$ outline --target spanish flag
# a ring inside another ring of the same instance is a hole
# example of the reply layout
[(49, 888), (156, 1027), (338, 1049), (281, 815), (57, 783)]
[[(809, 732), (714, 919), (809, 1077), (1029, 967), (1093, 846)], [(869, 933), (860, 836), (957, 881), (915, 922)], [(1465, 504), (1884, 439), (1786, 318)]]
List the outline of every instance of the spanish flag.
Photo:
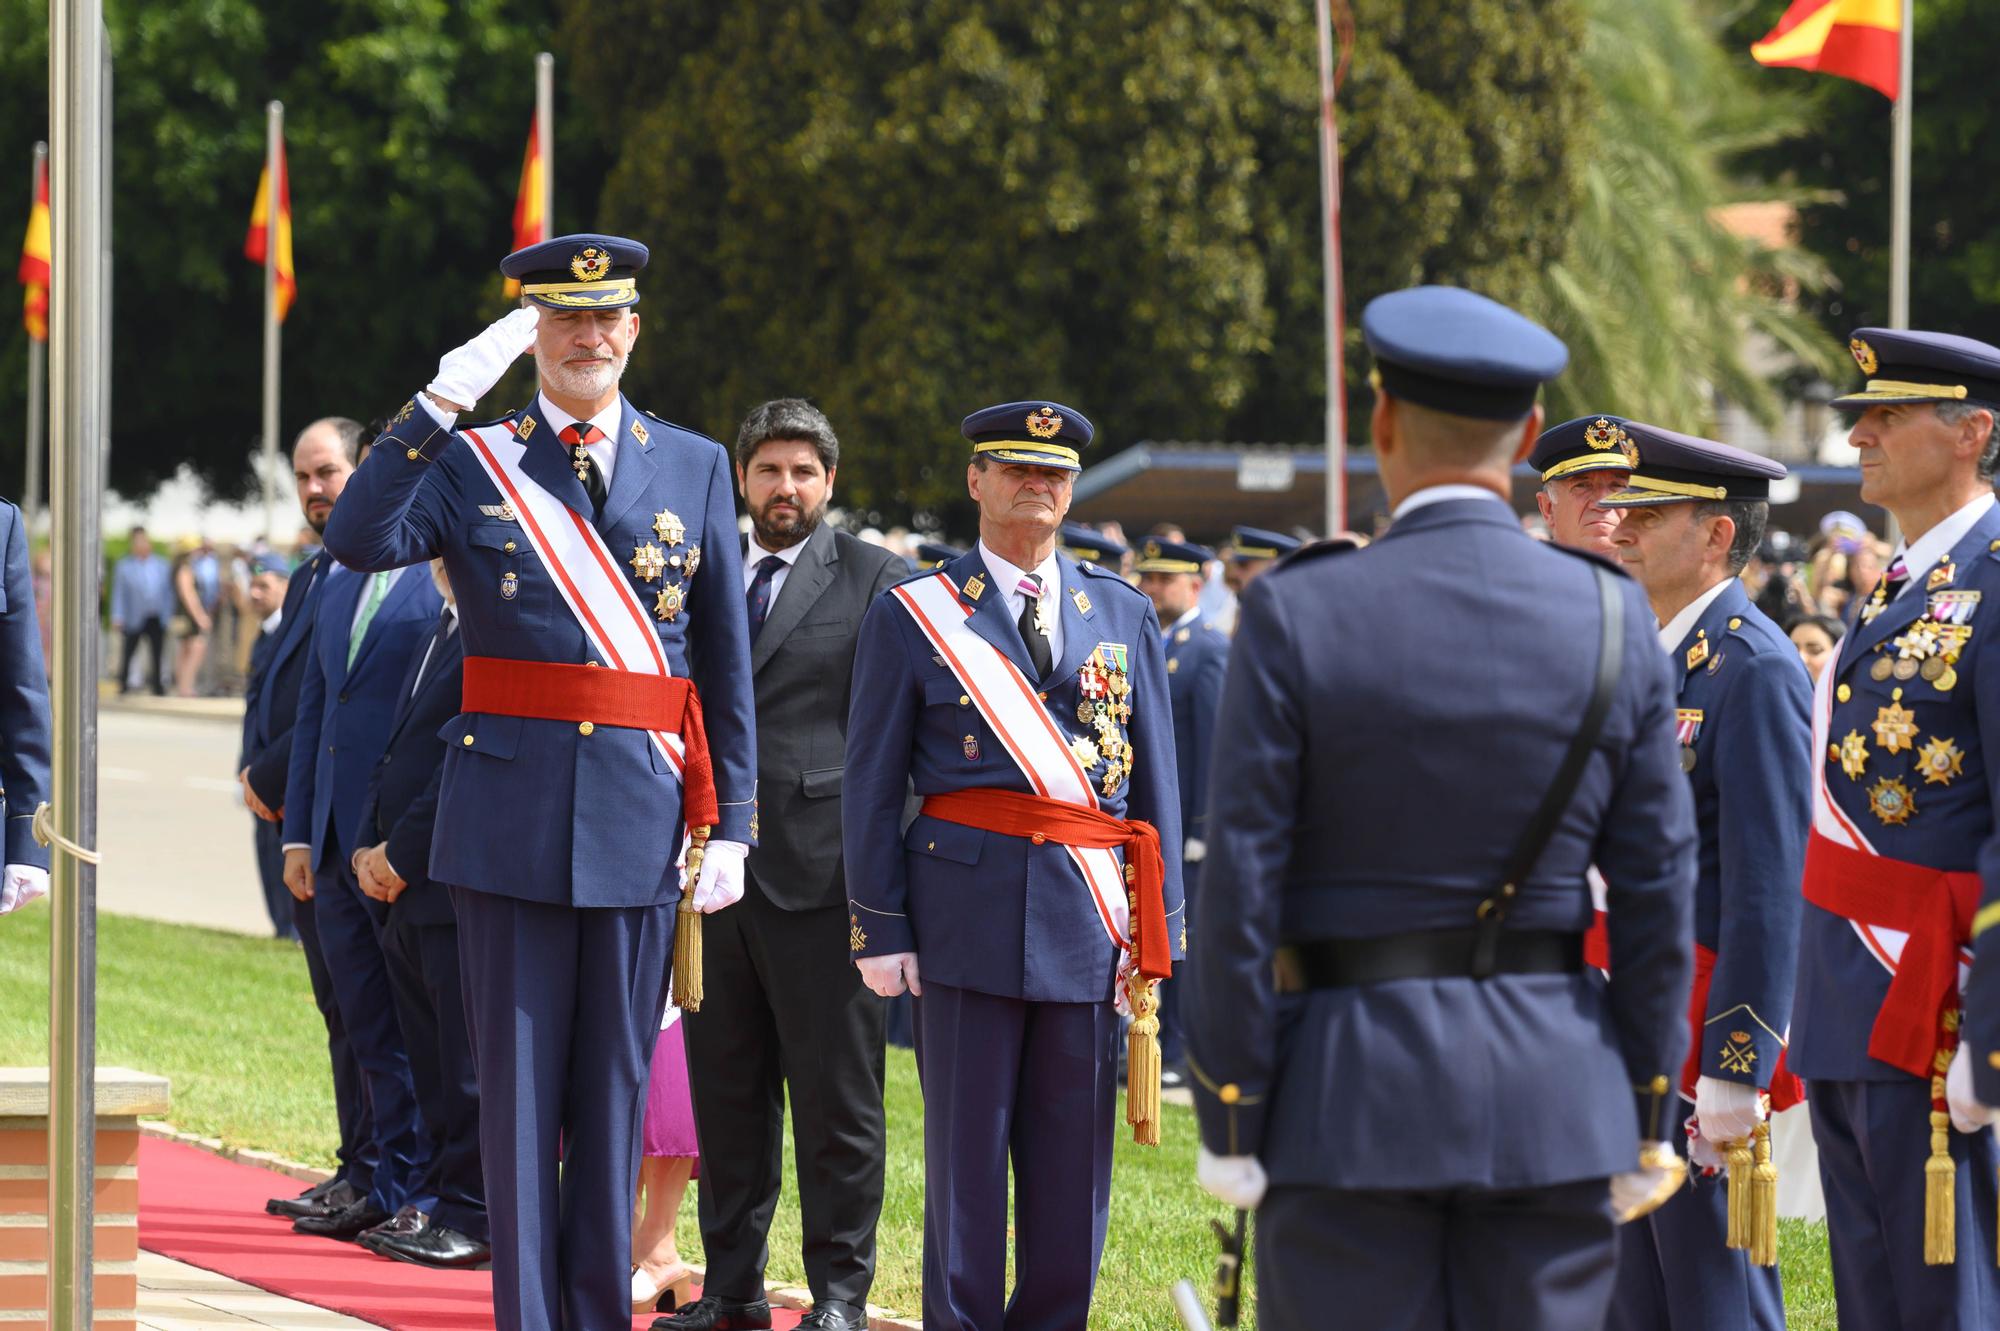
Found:
[(1804, 68), (1861, 82), (1895, 101), (1900, 85), (1901, 0), (1794, 0), (1774, 29), (1750, 49), (1755, 60), (1766, 66)]
[[(292, 217), (285, 149), (281, 138), (276, 149), (277, 174), (275, 231), (276, 311), (279, 322), (283, 322), (296, 294), (296, 279), (293, 261)], [(246, 258), (261, 264), (266, 261), (271, 229), (271, 191), (268, 166), (260, 177), (244, 251)]]
[[(538, 124), (531, 123), (513, 216), (513, 241), (511, 249), (516, 251), (549, 239), (549, 222), (544, 205), (546, 197), (546, 162), (540, 145)], [(519, 298), (521, 283), (509, 277), (505, 283), (505, 296), (511, 300)]]
[(51, 281), (51, 228), (46, 157), (38, 164), (34, 195), (18, 271), (19, 280), (24, 286), (24, 324), (30, 336), (37, 341), (47, 342), (48, 337), (49, 288)]

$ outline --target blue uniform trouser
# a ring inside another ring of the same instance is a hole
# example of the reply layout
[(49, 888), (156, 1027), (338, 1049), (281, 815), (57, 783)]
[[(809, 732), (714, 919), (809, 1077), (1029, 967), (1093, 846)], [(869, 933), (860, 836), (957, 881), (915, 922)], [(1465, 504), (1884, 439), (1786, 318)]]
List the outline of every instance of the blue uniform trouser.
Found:
[[(464, 1007), (455, 923), (412, 923), (392, 905), (382, 936), (399, 1022), (410, 1054), (413, 1084), (427, 1137), (427, 1166), (407, 1200), (436, 1222), (482, 1242), (489, 1238), (478, 1136), (479, 1094)], [(413, 891), (444, 892), (437, 884), (427, 884)]]
[(348, 1037), (321, 946), (314, 899), (293, 902), (293, 920), (307, 967), (314, 1000), (326, 1027), (339, 1139), (336, 1176), (364, 1195), (371, 1191), (378, 1155), (366, 1084)]
[[(1620, 1227), (1617, 1284), (1608, 1331), (1784, 1331), (1785, 1315), (1778, 1268), (1753, 1265), (1747, 1251), (1727, 1248), (1727, 1177), (1723, 1174), (1703, 1178), (1697, 1171), (1690, 1184), (1646, 1218)], [(1666, 1140), (1682, 1142), (1693, 1106), (1677, 1096)]]
[(1515, 1191), (1443, 1190), (1403, 1193), (1273, 1185), (1258, 1212), (1255, 1239), (1259, 1327), (1264, 1331), (1323, 1331), (1332, 1326), (1376, 1331), (1592, 1331), (1604, 1325), (1615, 1276), (1615, 1243), (1607, 1179)]
[(328, 851), (329, 866), (315, 875), (314, 908), (321, 950), (348, 1039), (367, 1090), (377, 1161), (369, 1193), (370, 1201), (391, 1215), (406, 1202), (427, 1161), (427, 1144), (416, 1101), (407, 1052), (396, 1012), (379, 934), (381, 905), (363, 896), (350, 866), (337, 850)]
[(1829, 1245), (1841, 1331), (1989, 1331), (2000, 1326), (2000, 1271), (1996, 1271), (1996, 1148), (1990, 1129), (1971, 1136), (1949, 1131), (1950, 1150), (1956, 1165), (1956, 1263), (1931, 1267), (1924, 1264), (1925, 1164), (1930, 1151), (1929, 1086), (1914, 1078), (1878, 1082), (1810, 1081), (1808, 1099), (1827, 1208)]
[(675, 906), (576, 908), (453, 887), (466, 1006), (480, 1091), (480, 1136), (491, 1237), (494, 1315), (498, 1331), (599, 1331), (630, 1326), (630, 1255), (643, 1113), (650, 1063), (665, 1008)]
[[(915, 1004), (917, 1058), (925, 1102), (925, 1224), (922, 1317), (926, 1331), (1084, 1331), (1107, 1229), (1117, 1085), (1115, 1046), (1120, 1022), (1111, 1004), (1030, 1003), (929, 982)], [(1013, 1163), (1016, 1285), (1011, 1299), (1006, 1289), (1009, 1157)]]

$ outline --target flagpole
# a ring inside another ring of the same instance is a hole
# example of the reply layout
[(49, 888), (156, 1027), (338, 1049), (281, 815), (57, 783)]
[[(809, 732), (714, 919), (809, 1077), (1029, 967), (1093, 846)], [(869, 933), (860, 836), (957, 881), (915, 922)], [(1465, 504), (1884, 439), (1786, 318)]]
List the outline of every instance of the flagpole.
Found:
[[(28, 348), (26, 446), (24, 486), (21, 506), (29, 534), (34, 533), (41, 506), (42, 478), (44, 451), (43, 434), (45, 421), (44, 408), (47, 346), (45, 314), (43, 338), (30, 337)], [(34, 147), (30, 189), (31, 209), (37, 205), (48, 154), (47, 142), (37, 142)]]
[(1323, 280), (1323, 297), (1326, 349), (1325, 410), (1325, 535), (1331, 537), (1346, 529), (1346, 411), (1344, 391), (1344, 350), (1341, 259), (1338, 229), (1340, 210), (1339, 153), (1335, 103), (1337, 88), (1331, 0), (1316, 0), (1316, 15), (1320, 65)]
[(99, 530), (105, 433), (100, 290), (105, 269), (102, 161), (108, 146), (102, 81), (106, 71), (102, 0), (50, 0), (50, 74), (52, 267), (50, 301), (50, 496), (53, 566), (52, 718), (53, 726), (51, 949), (48, 1157), (48, 1325), (68, 1329), (92, 1326), (96, 965), (97, 681), (99, 661)]
[(275, 99), (267, 104), (267, 142), (265, 176), (265, 320), (263, 345), (262, 462), (264, 511), (266, 540), (276, 543), (277, 484), (279, 475), (278, 444), (281, 327), (278, 309), (278, 274), (280, 203), (280, 156), (283, 127), (283, 105)]
[(543, 198), (542, 202), (543, 240), (556, 235), (553, 221), (554, 179), (553, 84), (554, 56), (544, 51), (536, 56), (536, 130), (542, 164)]
[(1899, 330), (1910, 327), (1910, 209), (1911, 133), (1913, 90), (1913, 0), (1902, 0), (1899, 39), (1899, 68), (1898, 93), (1892, 112), (1892, 200), (1891, 233), (1890, 326)]

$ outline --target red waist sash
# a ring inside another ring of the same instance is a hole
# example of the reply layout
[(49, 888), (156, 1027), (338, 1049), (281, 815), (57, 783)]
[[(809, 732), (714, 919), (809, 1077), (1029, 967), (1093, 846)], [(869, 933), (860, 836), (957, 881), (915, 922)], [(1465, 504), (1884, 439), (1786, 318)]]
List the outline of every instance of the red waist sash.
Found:
[(1125, 850), (1132, 951), (1140, 975), (1156, 979), (1171, 976), (1172, 960), (1164, 907), (1164, 866), (1157, 829), (1145, 821), (1120, 819), (1096, 809), (1019, 792), (995, 789), (971, 789), (927, 796), (921, 812), (942, 820), (995, 833), (1082, 848)]
[(1945, 871), (1846, 848), (1815, 830), (1809, 839), (1804, 878), (1804, 900), (1852, 922), (1906, 932), (1908, 939), (1873, 1027), (1868, 1050), (1870, 1056), (1922, 1078), (1932, 1077), (1944, 1014), (1956, 1005), (1959, 948), (1970, 941), (1972, 920), (1982, 893), (1978, 873)]
[(714, 827), (720, 815), (698, 692), (689, 679), (598, 667), (471, 656), (464, 659), (462, 710), (470, 712), (624, 727), (680, 737), (683, 744), (682, 778), (685, 821), (689, 827)]

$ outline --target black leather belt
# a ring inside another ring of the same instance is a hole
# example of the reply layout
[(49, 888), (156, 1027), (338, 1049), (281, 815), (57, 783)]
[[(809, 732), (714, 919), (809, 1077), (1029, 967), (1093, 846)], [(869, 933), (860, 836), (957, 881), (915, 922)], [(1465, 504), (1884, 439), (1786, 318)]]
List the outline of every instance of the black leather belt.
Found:
[[(1371, 984), (1414, 978), (1434, 979), (1475, 976), (1475, 928), (1416, 931), (1370, 938), (1319, 940), (1285, 945), (1279, 950), (1274, 964), (1280, 993)], [(1543, 930), (1499, 930), (1489, 974), (1577, 973), (1583, 969), (1583, 939), (1580, 933)]]

